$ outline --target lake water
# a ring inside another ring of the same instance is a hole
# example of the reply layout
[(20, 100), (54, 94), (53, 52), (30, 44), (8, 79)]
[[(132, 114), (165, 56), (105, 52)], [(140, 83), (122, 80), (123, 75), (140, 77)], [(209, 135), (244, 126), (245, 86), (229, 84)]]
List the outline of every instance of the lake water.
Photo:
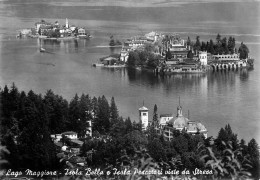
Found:
[[(260, 29), (259, 12), (260, 6), (258, 2), (246, 3), (192, 3), (162, 7), (124, 7), (92, 6), (80, 1), (68, 4), (61, 1), (45, 1), (41, 2), (27, 1), (11, 1), (0, 1), (0, 86), (9, 85), (14, 81), (20, 90), (28, 91), (31, 89), (38, 93), (44, 93), (49, 89), (69, 100), (76, 94), (84, 93), (93, 96), (100, 96), (105, 95), (109, 100), (114, 96), (121, 115), (125, 117), (130, 116), (132, 120), (138, 120), (138, 109), (145, 101), (145, 106), (150, 109), (150, 118), (152, 118), (153, 106), (157, 104), (159, 113), (175, 113), (178, 105), (178, 97), (180, 96), (184, 114), (187, 116), (189, 109), (190, 119), (202, 122), (207, 128), (210, 136), (216, 136), (220, 128), (229, 123), (234, 131), (240, 138), (244, 138), (247, 142), (253, 137), (260, 143), (259, 131), (260, 127), (260, 65), (259, 61), (260, 51)], [(132, 36), (147, 33), (153, 31), (179, 33), (185, 40), (189, 35), (193, 41), (198, 34), (202, 40), (215, 39), (217, 33), (227, 37), (233, 34), (237, 41), (237, 47), (242, 40), (249, 48), (251, 56), (255, 58), (255, 69), (250, 71), (245, 70), (225, 72), (209, 72), (203, 75), (188, 74), (184, 75), (156, 76), (152, 73), (123, 69), (111, 69), (95, 68), (91, 66), (98, 58), (121, 51), (118, 49), (111, 50), (107, 46), (111, 35), (122, 41)], [(77, 40), (56, 42), (44, 41), (43, 45), (48, 53), (39, 53), (40, 42), (36, 39), (16, 39), (17, 30), (34, 26), (34, 23), (43, 19), (52, 22), (59, 20), (60, 24), (65, 24), (65, 18), (69, 19), (70, 24), (87, 27), (93, 38), (89, 40)]]

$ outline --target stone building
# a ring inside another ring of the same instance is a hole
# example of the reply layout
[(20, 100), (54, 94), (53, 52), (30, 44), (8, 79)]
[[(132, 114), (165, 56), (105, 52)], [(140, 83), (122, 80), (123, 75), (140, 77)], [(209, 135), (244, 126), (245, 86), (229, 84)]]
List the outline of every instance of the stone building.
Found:
[(175, 130), (184, 131), (188, 133), (189, 134), (195, 135), (196, 134), (200, 134), (204, 135), (205, 138), (207, 138), (207, 130), (203, 124), (199, 122), (193, 121), (184, 116), (182, 112), (182, 107), (179, 105), (177, 108), (177, 114), (175, 117), (171, 114), (161, 115), (159, 120), (159, 124), (156, 128), (156, 131), (164, 136), (166, 140), (170, 140), (169, 141), (173, 139), (173, 133)]

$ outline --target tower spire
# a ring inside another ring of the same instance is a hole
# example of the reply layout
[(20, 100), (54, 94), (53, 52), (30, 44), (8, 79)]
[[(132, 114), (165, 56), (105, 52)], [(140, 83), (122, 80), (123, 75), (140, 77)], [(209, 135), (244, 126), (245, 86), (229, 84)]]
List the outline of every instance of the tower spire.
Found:
[(144, 105), (144, 99), (143, 101), (143, 107)]
[(180, 95), (179, 97), (179, 104), (177, 108), (177, 117), (182, 116), (182, 107), (180, 105)]

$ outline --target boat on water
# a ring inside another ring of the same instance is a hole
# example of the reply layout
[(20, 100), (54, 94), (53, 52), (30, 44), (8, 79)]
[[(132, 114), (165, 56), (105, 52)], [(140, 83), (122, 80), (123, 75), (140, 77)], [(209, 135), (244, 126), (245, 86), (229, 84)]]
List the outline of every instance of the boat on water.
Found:
[(102, 63), (95, 63), (93, 64), (92, 65), (92, 66), (97, 67), (104, 67), (104, 64)]
[(40, 52), (45, 52), (46, 50), (44, 48), (40, 47)]
[(40, 46), (39, 51), (42, 53), (46, 51), (46, 50), (47, 49), (43, 48), (42, 43), (43, 40), (40, 39), (39, 42), (40, 40)]

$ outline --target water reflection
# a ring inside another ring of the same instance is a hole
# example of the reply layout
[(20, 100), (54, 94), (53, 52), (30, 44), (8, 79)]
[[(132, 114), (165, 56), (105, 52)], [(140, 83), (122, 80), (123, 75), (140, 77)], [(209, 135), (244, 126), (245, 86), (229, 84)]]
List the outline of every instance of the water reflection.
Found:
[(231, 87), (236, 85), (237, 77), (244, 81), (248, 80), (249, 76), (249, 71), (251, 71), (247, 69), (243, 69), (236, 71), (217, 71), (219, 72), (210, 71), (204, 74), (183, 74), (161, 75), (156, 75), (155, 73), (147, 71), (143, 71), (131, 68), (102, 68), (103, 71), (107, 71), (113, 74), (120, 74), (119, 76), (122, 78), (128, 78), (129, 83), (144, 86), (151, 88), (161, 87), (167, 92), (176, 91), (180, 91), (199, 87), (201, 91), (204, 95), (207, 91), (207, 88), (210, 87), (220, 86), (222, 90), (225, 86), (227, 87)]
[(249, 76), (249, 74), (250, 68), (249, 70), (247, 69), (242, 69), (240, 75), (240, 80), (242, 81), (244, 81), (248, 80)]
[(89, 40), (87, 39), (72, 39), (68, 40), (50, 39), (37, 39), (37, 45), (39, 48), (42, 47), (48, 51), (46, 52), (57, 52), (64, 49), (66, 54), (75, 53), (79, 53), (80, 50), (85, 49), (88, 45), (89, 47)]

